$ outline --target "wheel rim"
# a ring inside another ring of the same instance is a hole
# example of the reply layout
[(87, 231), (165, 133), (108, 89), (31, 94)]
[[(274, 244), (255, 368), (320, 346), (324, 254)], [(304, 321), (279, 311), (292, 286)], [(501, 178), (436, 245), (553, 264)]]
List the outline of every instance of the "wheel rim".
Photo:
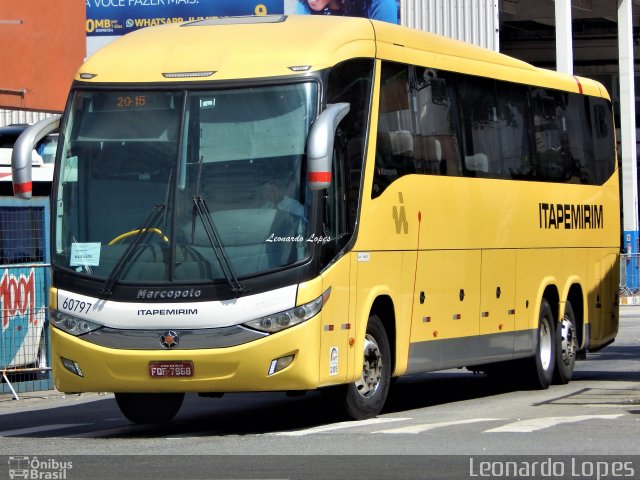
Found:
[(367, 398), (375, 394), (379, 387), (382, 375), (383, 364), (380, 349), (376, 341), (371, 335), (367, 334), (365, 338), (363, 364), (363, 373), (361, 378), (355, 382), (356, 390), (362, 397)]
[(561, 358), (564, 365), (569, 365), (575, 360), (577, 348), (577, 340), (575, 326), (568, 316), (565, 316), (560, 326), (561, 330), (560, 335), (561, 340), (560, 344), (561, 348)]
[(541, 323), (539, 337), (539, 355), (542, 368), (546, 370), (550, 367), (552, 359), (552, 336), (550, 324), (548, 318), (544, 318)]

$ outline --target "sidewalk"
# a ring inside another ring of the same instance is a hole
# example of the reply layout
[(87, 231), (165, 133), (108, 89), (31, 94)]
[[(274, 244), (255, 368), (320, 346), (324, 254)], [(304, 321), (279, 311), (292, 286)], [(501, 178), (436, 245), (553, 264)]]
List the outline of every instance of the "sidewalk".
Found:
[(65, 394), (54, 389), (40, 391), (18, 392), (18, 400), (14, 399), (12, 393), (6, 393), (0, 394), (0, 414), (7, 413), (11, 410), (27, 408), (50, 408), (59, 402), (71, 399), (75, 399), (80, 403), (91, 401), (102, 400), (113, 396), (113, 394), (103, 393), (85, 393)]
[(621, 296), (620, 299), (620, 305), (640, 305), (640, 295), (634, 295), (630, 296)]

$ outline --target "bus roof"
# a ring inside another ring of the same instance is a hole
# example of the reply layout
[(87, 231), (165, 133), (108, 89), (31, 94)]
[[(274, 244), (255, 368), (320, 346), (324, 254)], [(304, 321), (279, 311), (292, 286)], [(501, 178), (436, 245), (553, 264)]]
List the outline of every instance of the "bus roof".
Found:
[(150, 83), (265, 78), (291, 75), (296, 71), (318, 71), (350, 58), (377, 58), (426, 66), (528, 84), (609, 97), (603, 87), (594, 81), (537, 68), (520, 60), (466, 43), (397, 25), (360, 18), (305, 15), (276, 15), (261, 17), (223, 17), (144, 28), (119, 38), (94, 54), (81, 68), (76, 76), (77, 81), (93, 83)]

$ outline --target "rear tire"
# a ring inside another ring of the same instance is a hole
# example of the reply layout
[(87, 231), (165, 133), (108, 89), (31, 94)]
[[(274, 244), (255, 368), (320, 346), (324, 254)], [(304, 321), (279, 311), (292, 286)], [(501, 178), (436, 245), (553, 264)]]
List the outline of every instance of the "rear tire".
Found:
[(577, 339), (577, 332), (575, 316), (571, 303), (568, 300), (565, 305), (565, 310), (563, 320), (557, 324), (556, 339), (556, 368), (554, 376), (554, 383), (559, 384), (567, 384), (571, 380), (579, 347)]
[(553, 379), (556, 363), (556, 338), (554, 334), (554, 319), (552, 310), (547, 300), (542, 298), (537, 333), (536, 351), (534, 356), (526, 360), (525, 367), (526, 382), (528, 386), (535, 389), (547, 389), (550, 385)]
[(178, 412), (182, 404), (184, 397), (184, 393), (115, 393), (116, 402), (124, 416), (133, 423), (142, 424), (160, 424), (169, 422)]
[(347, 386), (345, 400), (346, 411), (350, 418), (357, 420), (361, 420), (374, 417), (380, 413), (385, 404), (390, 384), (391, 372), (391, 359), (388, 338), (382, 323), (376, 315), (372, 315), (369, 319), (363, 347), (363, 372), (359, 380)]

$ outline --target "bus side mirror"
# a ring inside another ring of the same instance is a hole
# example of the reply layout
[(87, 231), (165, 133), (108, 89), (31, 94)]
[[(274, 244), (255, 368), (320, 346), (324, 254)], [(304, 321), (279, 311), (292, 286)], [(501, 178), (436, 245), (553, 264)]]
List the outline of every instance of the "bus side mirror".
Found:
[(60, 116), (56, 115), (45, 119), (27, 128), (17, 139), (12, 150), (11, 165), (14, 195), (22, 199), (30, 199), (32, 196), (32, 152), (35, 146), (42, 138), (58, 129), (60, 124)]
[(341, 120), (346, 116), (350, 109), (350, 103), (338, 103), (326, 105), (327, 107), (318, 117), (312, 126), (307, 140), (308, 178), (309, 189), (313, 191), (325, 189), (330, 186), (332, 177), (332, 162), (334, 139), (337, 128)]

